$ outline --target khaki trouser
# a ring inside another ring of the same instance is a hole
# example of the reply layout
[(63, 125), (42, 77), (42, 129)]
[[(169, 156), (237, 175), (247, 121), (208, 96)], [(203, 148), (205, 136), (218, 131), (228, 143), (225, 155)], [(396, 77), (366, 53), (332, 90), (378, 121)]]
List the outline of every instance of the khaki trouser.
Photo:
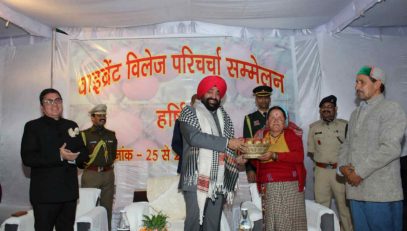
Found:
[(87, 170), (85, 169), (82, 176), (81, 181), (81, 188), (97, 188), (101, 189), (100, 204), (101, 206), (105, 207), (107, 211), (108, 219), (109, 230), (111, 230), (112, 209), (113, 203), (113, 198), (115, 190), (114, 185), (114, 171), (113, 169), (103, 172), (99, 172), (91, 170)]
[(335, 199), (339, 214), (341, 226), (341, 230), (347, 231), (351, 231), (353, 230), (351, 217), (348, 205), (347, 204), (345, 194), (345, 179), (337, 176), (336, 169), (327, 169), (321, 168), (316, 166), (314, 173), (314, 183), (315, 201), (329, 208), (331, 204), (332, 197), (336, 198)]

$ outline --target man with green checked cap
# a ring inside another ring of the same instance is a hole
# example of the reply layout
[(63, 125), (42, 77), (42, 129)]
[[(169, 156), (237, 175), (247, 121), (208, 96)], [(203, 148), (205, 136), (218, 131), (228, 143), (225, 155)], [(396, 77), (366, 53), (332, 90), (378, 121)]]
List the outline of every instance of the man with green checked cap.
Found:
[(116, 158), (117, 144), (117, 140), (114, 131), (109, 130), (104, 127), (106, 123), (106, 116), (107, 106), (104, 104), (99, 104), (92, 108), (89, 113), (93, 126), (81, 132), (82, 137), (89, 153), (89, 159), (84, 170), (81, 181), (81, 187), (86, 188), (97, 188), (101, 189), (101, 197), (100, 202), (101, 206), (105, 207), (107, 211), (108, 217), (109, 230), (111, 230), (112, 209), (114, 192), (114, 180), (115, 178), (113, 168), (113, 163)]
[(369, 66), (363, 66), (356, 75), (355, 90), (360, 103), (358, 107), (352, 112), (348, 125), (347, 137), (341, 146), (338, 159), (338, 174), (344, 175), (347, 181), (346, 188), (346, 195), (350, 202), (350, 207), (355, 230), (371, 231), (392, 230), (402, 230), (402, 217), (403, 195), (400, 172), (401, 143), (407, 123), (405, 112), (397, 102), (389, 100), (384, 97), (386, 76), (381, 68)]

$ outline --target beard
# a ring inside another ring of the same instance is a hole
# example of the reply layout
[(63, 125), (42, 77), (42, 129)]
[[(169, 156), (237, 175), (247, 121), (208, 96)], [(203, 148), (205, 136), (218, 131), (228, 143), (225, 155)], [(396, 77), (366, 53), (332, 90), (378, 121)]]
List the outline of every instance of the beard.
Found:
[(202, 101), (202, 102), (206, 108), (210, 111), (214, 111), (217, 110), (220, 106), (220, 100), (213, 98), (206, 98), (205, 100), (205, 97)]

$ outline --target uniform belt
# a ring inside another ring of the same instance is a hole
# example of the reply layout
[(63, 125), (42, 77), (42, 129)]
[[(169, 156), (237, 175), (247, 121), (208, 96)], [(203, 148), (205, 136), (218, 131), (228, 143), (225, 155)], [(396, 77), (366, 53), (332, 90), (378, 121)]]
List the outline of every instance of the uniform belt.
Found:
[(326, 163), (316, 162), (316, 166), (321, 167), (319, 168), (332, 169), (336, 169), (337, 167), (337, 163)]
[(114, 168), (111, 166), (101, 166), (103, 167), (95, 166), (89, 166), (85, 169), (99, 172), (103, 172), (108, 171)]

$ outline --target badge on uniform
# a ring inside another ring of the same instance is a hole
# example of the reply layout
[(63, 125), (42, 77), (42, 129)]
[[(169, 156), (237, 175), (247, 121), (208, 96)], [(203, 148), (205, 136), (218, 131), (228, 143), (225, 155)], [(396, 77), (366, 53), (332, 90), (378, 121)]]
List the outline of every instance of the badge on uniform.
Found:
[(260, 121), (259, 120), (255, 120), (253, 124), (255, 125), (253, 126), (259, 126), (260, 125)]

